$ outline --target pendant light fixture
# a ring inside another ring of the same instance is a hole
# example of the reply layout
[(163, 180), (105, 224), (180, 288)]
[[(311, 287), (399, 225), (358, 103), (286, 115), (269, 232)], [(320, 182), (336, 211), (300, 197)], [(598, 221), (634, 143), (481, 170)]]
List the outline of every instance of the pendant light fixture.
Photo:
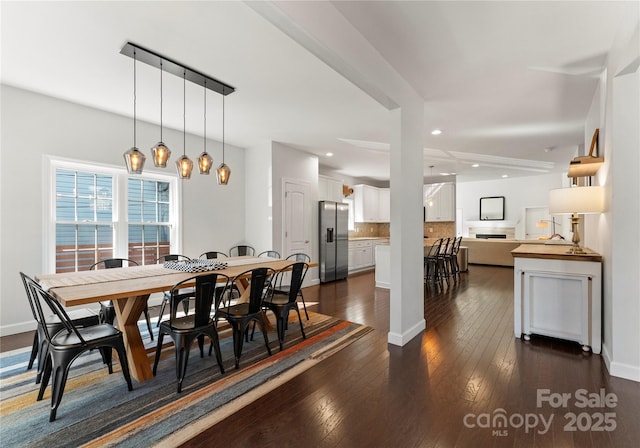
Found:
[(177, 169), (179, 178), (184, 179), (189, 179), (193, 168), (193, 163), (186, 155), (186, 70), (183, 73), (183, 155), (176, 162)]
[(229, 180), (231, 170), (224, 162), (225, 136), (225, 132), (224, 128), (225, 122), (225, 109), (224, 105), (225, 93), (223, 86), (222, 98), (223, 102), (222, 113), (223, 120), (222, 127), (222, 163), (218, 168), (216, 173), (217, 175), (217, 181), (219, 185), (227, 185)]
[(151, 149), (154, 165), (157, 167), (165, 168), (169, 159), (171, 152), (169, 148), (163, 143), (163, 110), (163, 63), (161, 59), (160, 64), (160, 75), (161, 73), (160, 82), (160, 141), (153, 147)]
[(204, 88), (204, 150), (198, 158), (198, 167), (201, 174), (209, 174), (213, 164), (213, 159), (206, 151), (207, 137), (206, 133), (207, 95), (207, 88), (223, 96), (223, 110), (222, 163), (218, 168), (216, 172), (218, 184), (227, 185), (230, 175), (230, 169), (224, 162), (224, 153), (225, 149), (224, 134), (224, 96), (235, 91), (234, 87), (191, 68), (185, 66), (165, 56), (127, 41), (119, 53), (134, 59), (134, 146), (124, 153), (128, 173), (142, 173), (145, 157), (136, 146), (136, 62), (143, 62), (161, 70), (160, 85), (160, 141), (151, 150), (155, 167), (165, 167), (172, 151), (162, 142), (163, 136), (163, 75), (165, 71), (176, 76), (183, 76), (183, 154), (176, 162), (178, 176), (182, 179), (190, 179), (194, 163), (186, 155), (186, 79)]
[(142, 152), (136, 147), (136, 51), (133, 52), (134, 66), (133, 106), (133, 146), (123, 154), (128, 172), (130, 174), (141, 174), (143, 169), (146, 158)]
[(213, 160), (211, 156), (207, 153), (206, 148), (207, 137), (206, 130), (206, 110), (207, 112), (206, 103), (206, 94), (207, 96), (206, 79), (204, 82), (204, 151), (200, 155), (198, 161), (198, 165), (200, 174), (209, 175), (212, 167)]

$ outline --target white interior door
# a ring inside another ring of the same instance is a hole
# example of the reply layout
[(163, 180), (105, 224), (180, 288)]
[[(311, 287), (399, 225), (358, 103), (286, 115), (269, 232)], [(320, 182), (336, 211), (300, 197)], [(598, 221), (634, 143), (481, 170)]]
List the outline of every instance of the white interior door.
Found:
[(305, 253), (311, 256), (312, 245), (311, 244), (311, 219), (313, 215), (311, 207), (310, 198), (307, 184), (301, 183), (294, 181), (286, 181), (284, 191), (285, 196), (284, 201), (284, 247), (285, 251), (283, 257), (300, 252)]

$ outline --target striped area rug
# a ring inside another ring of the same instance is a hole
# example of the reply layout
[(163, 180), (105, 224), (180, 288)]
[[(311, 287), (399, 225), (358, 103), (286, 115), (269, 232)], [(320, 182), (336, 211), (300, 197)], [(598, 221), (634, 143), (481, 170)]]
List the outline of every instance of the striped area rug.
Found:
[[(196, 343), (190, 355), (187, 373), (181, 394), (176, 393), (174, 346), (170, 343), (163, 352), (156, 377), (143, 383), (133, 382), (134, 390), (129, 393), (118, 363), (114, 364), (114, 373), (109, 375), (97, 352), (84, 354), (72, 365), (68, 382), (55, 421), (49, 423), (50, 387), (42, 401), (36, 402), (35, 369), (26, 371), (30, 348), (4, 353), (0, 356), (0, 447), (61, 447), (82, 446), (93, 447), (116, 446), (136, 447), (159, 446), (175, 446), (189, 439), (368, 333), (371, 328), (319, 314), (310, 312), (310, 321), (303, 320), (307, 339), (302, 341), (296, 316), (291, 316), (283, 351), (279, 351), (276, 333), (268, 333), (273, 356), (267, 355), (262, 336), (257, 329), (253, 341), (245, 342), (239, 370), (235, 370), (231, 335), (228, 329), (220, 329), (221, 348), (226, 373), (221, 376), (214, 355), (200, 358)], [(145, 338), (146, 323), (140, 328)]]

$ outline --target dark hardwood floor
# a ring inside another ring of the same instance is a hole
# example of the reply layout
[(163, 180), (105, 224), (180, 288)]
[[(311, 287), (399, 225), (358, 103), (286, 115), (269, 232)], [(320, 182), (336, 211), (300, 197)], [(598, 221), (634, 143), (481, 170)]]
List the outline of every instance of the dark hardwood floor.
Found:
[[(184, 444), (188, 448), (218, 446), (249, 447), (485, 447), (489, 446), (536, 447), (640, 447), (640, 384), (608, 376), (601, 356), (583, 353), (579, 345), (545, 338), (534, 338), (528, 343), (514, 338), (513, 331), (513, 269), (472, 265), (458, 284), (440, 293), (426, 288), (424, 301), (427, 331), (403, 347), (388, 345), (389, 313), (389, 291), (374, 288), (373, 273), (351, 276), (348, 280), (306, 289), (304, 293), (307, 302), (318, 302), (311, 310), (371, 326), (375, 331)], [(550, 393), (571, 393), (573, 397), (578, 389), (599, 393), (601, 388), (618, 396), (616, 408), (577, 409), (574, 397), (567, 408), (536, 407), (537, 389), (550, 389)], [(579, 427), (585, 430), (587, 417), (597, 420), (597, 413), (614, 412), (615, 431), (564, 431), (567, 412), (584, 413)], [(521, 416), (529, 419), (532, 427), (534, 414), (553, 419), (545, 435), (542, 423), (528, 429), (519, 426)], [(514, 424), (500, 428), (484, 427), (488, 413), (490, 424), (500, 408)]]
[[(609, 376), (601, 356), (583, 353), (579, 345), (535, 336), (529, 343), (513, 338), (513, 269), (472, 265), (459, 282), (441, 293), (426, 287), (424, 297), (427, 331), (401, 348), (386, 344), (389, 325), (389, 292), (374, 288), (373, 272), (351, 276), (348, 280), (304, 289), (305, 298), (311, 310), (370, 326), (375, 330), (319, 364), (185, 443), (184, 447), (300, 447), (624, 447), (640, 447), (640, 384)], [(601, 390), (617, 397), (617, 406), (598, 407), (593, 400), (590, 407), (580, 408), (582, 393), (599, 394)], [(547, 401), (537, 406), (537, 394), (546, 389), (552, 394), (570, 394), (566, 407), (553, 408)], [(31, 345), (31, 335), (0, 338), (2, 350)], [(576, 414), (575, 422), (569, 413)]]

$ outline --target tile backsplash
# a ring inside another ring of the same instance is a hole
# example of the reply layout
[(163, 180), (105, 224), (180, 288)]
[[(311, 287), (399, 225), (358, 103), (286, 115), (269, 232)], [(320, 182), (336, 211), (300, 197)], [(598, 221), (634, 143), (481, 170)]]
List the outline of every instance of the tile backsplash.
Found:
[[(390, 237), (390, 223), (355, 223), (356, 231), (349, 231), (349, 238), (368, 237)], [(455, 222), (426, 222), (424, 225), (424, 236), (431, 238), (443, 238), (455, 236)]]
[(424, 222), (424, 236), (431, 238), (439, 238), (454, 237), (456, 230), (455, 226), (455, 222)]
[(348, 235), (349, 238), (370, 237), (390, 237), (389, 228), (389, 223), (355, 223), (355, 231), (349, 231)]

